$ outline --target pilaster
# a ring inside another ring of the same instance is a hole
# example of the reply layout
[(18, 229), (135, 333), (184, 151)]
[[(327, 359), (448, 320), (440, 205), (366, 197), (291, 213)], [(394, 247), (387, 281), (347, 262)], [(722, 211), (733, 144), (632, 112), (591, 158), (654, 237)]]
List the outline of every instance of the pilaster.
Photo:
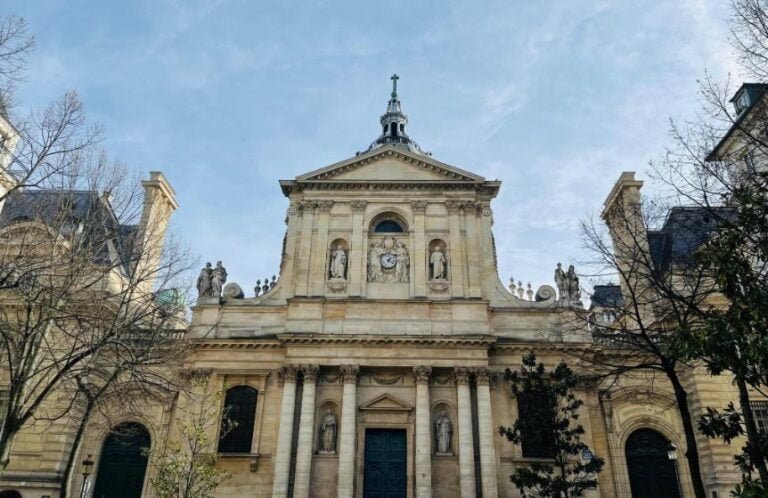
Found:
[(315, 398), (318, 367), (314, 365), (306, 365), (302, 367), (303, 377), (303, 386), (298, 438), (293, 498), (308, 498), (310, 490), (310, 482), (315, 421)]
[(333, 200), (322, 200), (317, 202), (317, 228), (313, 235), (313, 242), (311, 248), (311, 262), (309, 270), (309, 286), (311, 295), (316, 296), (324, 295), (325, 289), (325, 284), (327, 267), (328, 251), (328, 236), (330, 220), (330, 212), (333, 205)]
[(301, 212), (302, 219), (301, 224), (301, 232), (298, 247), (298, 255), (294, 277), (296, 284), (295, 296), (304, 296), (308, 295), (308, 283), (312, 236), (315, 215), (314, 214), (317, 202), (313, 201), (303, 201), (298, 205)]
[(363, 224), (365, 210), (367, 205), (367, 201), (361, 200), (355, 200), (350, 203), (352, 211), (352, 240), (350, 252), (350, 268), (356, 268), (356, 271), (350, 271), (349, 277), (350, 283), (349, 296), (362, 296), (362, 284), (367, 274), (365, 258), (366, 250), (364, 246), (363, 233), (364, 229)]
[(449, 234), (449, 247), (451, 290), (452, 297), (463, 297), (465, 294), (464, 263), (463, 259), (466, 252), (462, 248), (462, 241), (460, 223), (460, 201), (448, 200), (446, 206), (448, 212)]
[(415, 456), (416, 476), (416, 498), (432, 498), (431, 442), (430, 417), (430, 400), (429, 385), (432, 368), (427, 366), (414, 367), (414, 374), (416, 385), (416, 431), (415, 438), (416, 452)]
[(414, 268), (414, 289), (416, 297), (426, 297), (426, 263), (427, 259), (426, 252), (425, 216), (427, 205), (427, 201), (421, 200), (413, 200), (411, 204), (414, 215), (414, 240), (415, 244), (414, 251), (414, 256), (411, 263)]
[(475, 486), (475, 472), (474, 449), (472, 426), (472, 417), (470, 387), (470, 370), (466, 368), (455, 368), (454, 373), (454, 381), (457, 387), (458, 422), (460, 490), (462, 498), (472, 498), (476, 497)]
[(290, 475), (291, 447), (292, 440), (297, 377), (300, 369), (293, 365), (286, 365), (280, 369), (279, 378), (283, 386), (283, 395), (281, 404), (280, 423), (274, 460), (273, 498), (287, 498)]
[(356, 416), (357, 408), (356, 391), (359, 372), (359, 367), (354, 365), (344, 365), (340, 367), (343, 383), (342, 410), (340, 434), (337, 494), (337, 498), (351, 498), (354, 494), (354, 487), (356, 432)]
[(490, 390), (490, 384), (494, 380), (492, 372), (485, 367), (475, 370), (477, 391), (478, 436), (479, 438), (482, 488), (483, 498), (498, 498), (497, 465), (494, 443), (494, 434)]

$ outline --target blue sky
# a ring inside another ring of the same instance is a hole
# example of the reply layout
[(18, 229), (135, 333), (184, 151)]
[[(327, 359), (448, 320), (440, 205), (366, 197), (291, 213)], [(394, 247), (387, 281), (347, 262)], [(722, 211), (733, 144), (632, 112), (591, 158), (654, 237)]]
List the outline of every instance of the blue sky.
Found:
[(410, 121), (409, 134), (439, 160), (504, 182), (493, 207), (501, 278), (550, 284), (555, 262), (577, 262), (585, 258), (577, 223), (597, 212), (620, 171), (635, 170), (643, 177), (648, 161), (661, 155), (668, 140), (669, 118), (689, 119), (696, 110), (696, 81), (707, 70), (719, 77), (735, 70), (727, 41), (727, 3), (721, 0), (397, 1), (122, 0), (118, 1), (5, 0), (2, 10), (27, 18), (38, 44), (19, 96), (21, 106), (41, 106), (71, 88), (79, 91), (91, 119), (105, 127), (109, 153), (146, 177), (148, 170), (162, 170), (174, 185), (181, 207), (174, 217), (174, 230), (203, 261), (222, 259), (232, 280), (251, 290), (256, 279), (277, 273), (287, 205), (277, 182), (355, 155), (379, 134), (378, 118), (385, 110), (393, 71), (400, 75), (399, 94)]

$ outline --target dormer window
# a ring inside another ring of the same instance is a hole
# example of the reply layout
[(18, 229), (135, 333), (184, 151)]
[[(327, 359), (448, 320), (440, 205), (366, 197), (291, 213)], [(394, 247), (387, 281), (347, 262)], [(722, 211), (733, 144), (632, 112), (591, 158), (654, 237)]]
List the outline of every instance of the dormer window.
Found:
[(744, 88), (739, 94), (734, 101), (734, 107), (737, 114), (740, 114), (749, 107), (750, 103), (749, 93)]

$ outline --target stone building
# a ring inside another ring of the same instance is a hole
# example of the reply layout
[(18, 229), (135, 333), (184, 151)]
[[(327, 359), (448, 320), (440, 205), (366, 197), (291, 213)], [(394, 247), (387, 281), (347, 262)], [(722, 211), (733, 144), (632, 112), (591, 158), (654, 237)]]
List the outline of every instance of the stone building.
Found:
[[(514, 469), (542, 458), (535, 448), (516, 447), (498, 435), (499, 425), (511, 425), (520, 412), (500, 375), (506, 367), (518, 368), (523, 355), (532, 350), (550, 368), (564, 358), (570, 362), (594, 346), (588, 325), (574, 326), (574, 311), (583, 309), (575, 273), (559, 267), (555, 286), (505, 288), (497, 273), (492, 204), (502, 184), (436, 160), (411, 139), (396, 88), (381, 119), (382, 133), (364, 153), (279, 183), (288, 204), (279, 279), (246, 292), (235, 282), (214, 290), (212, 272), (219, 271), (217, 287), (227, 281), (224, 268), (204, 270), (187, 335), (196, 344), (185, 368), (208, 371), (238, 423), (236, 432), (219, 441), (220, 467), (232, 475), (216, 491), (220, 497), (519, 497), (508, 477)], [(651, 387), (639, 376), (618, 385), (583, 384), (576, 394), (585, 401), (579, 421), (586, 428), (585, 442), (607, 462), (596, 489), (588, 491), (590, 497), (643, 497), (656, 489), (668, 496), (693, 496), (684, 458), (685, 444), (669, 390), (661, 382)], [(144, 463), (111, 447), (110, 429), (94, 421), (80, 454), (91, 454), (96, 462), (94, 489), (105, 489), (103, 482), (130, 482), (111, 496), (151, 495)], [(725, 496), (739, 479), (731, 461), (735, 449), (701, 437), (703, 470), (710, 496)], [(139, 413), (120, 413), (119, 420), (141, 427), (134, 449), (170, 437), (174, 406), (152, 406)], [(734, 397), (729, 381), (692, 371), (687, 378), (693, 393), (694, 414), (709, 406), (722, 406)], [(42, 496), (34, 477), (57, 468), (44, 444), (16, 452), (43, 460), (38, 470), (28, 469), (26, 483), (2, 481), (29, 496)], [(614, 203), (637, 198), (643, 183), (624, 173), (606, 201), (606, 213)], [(620, 289), (604, 288), (605, 303), (621, 301)]]

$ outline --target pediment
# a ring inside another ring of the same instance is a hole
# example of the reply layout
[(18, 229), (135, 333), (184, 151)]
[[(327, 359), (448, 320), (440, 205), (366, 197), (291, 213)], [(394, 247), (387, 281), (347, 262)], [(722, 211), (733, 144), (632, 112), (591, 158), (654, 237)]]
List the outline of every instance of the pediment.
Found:
[(359, 406), (360, 410), (375, 411), (411, 411), (413, 407), (395, 398), (388, 394), (384, 394)]
[(411, 181), (438, 182), (442, 181), (457, 182), (481, 182), (486, 181), (483, 177), (438, 161), (428, 156), (417, 154), (392, 146), (387, 146), (300, 176), (295, 179), (300, 182), (334, 181), (351, 182), (378, 181)]

